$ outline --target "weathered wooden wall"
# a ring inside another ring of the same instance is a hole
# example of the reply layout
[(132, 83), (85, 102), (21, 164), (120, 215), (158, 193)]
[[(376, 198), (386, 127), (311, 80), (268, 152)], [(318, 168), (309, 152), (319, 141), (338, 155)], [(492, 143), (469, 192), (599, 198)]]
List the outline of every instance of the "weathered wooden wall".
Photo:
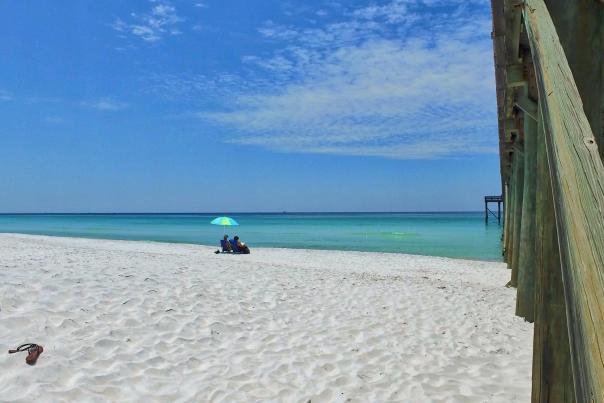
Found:
[(604, 402), (604, 166), (602, 162), (604, 154), (604, 2), (592, 0), (567, 1), (557, 0), (493, 0), (493, 36), (498, 109), (502, 183), (506, 200), (503, 243), (504, 258), (511, 270), (511, 285), (517, 288), (516, 314), (535, 324), (533, 375), (533, 402)]
[(596, 140), (600, 146), (600, 153), (604, 158), (604, 58), (603, 54), (604, 46), (604, 5), (602, 1), (596, 0), (545, 0), (547, 7), (553, 21), (578, 89), (584, 102), (584, 110)]

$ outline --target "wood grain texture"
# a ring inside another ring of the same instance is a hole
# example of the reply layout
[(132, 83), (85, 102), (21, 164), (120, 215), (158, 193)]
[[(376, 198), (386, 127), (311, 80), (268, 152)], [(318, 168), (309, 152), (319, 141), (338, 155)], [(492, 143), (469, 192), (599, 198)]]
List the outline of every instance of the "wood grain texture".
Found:
[(518, 263), (518, 270), (516, 315), (524, 318), (530, 322), (534, 322), (535, 290), (535, 239), (536, 217), (536, 184), (537, 162), (537, 122), (525, 113), (524, 122), (524, 163), (522, 209), (522, 216), (520, 234), (520, 243)]
[[(504, 103), (506, 89), (505, 80), (505, 54), (506, 48), (505, 31), (506, 23), (505, 19), (504, 0), (491, 0), (491, 5), (493, 26), (492, 37), (493, 41), (494, 57), (496, 84), (498, 117), (499, 145), (500, 154), (505, 154), (507, 146), (505, 138), (504, 107)], [(502, 173), (502, 190), (509, 174), (507, 158), (500, 158), (500, 169)]]
[(514, 153), (513, 160), (513, 169), (514, 175), (512, 185), (513, 186), (514, 204), (512, 239), (511, 268), (512, 269), (510, 286), (517, 287), (518, 281), (518, 273), (519, 253), (522, 246), (520, 236), (523, 214), (522, 208), (523, 190), (524, 168), (524, 156), (518, 151)]
[(514, 159), (512, 158), (508, 187), (509, 197), (509, 219), (506, 223), (506, 229), (508, 233), (506, 251), (506, 261), (510, 270), (512, 270), (514, 250), (514, 234), (516, 211), (516, 190), (515, 181), (517, 169), (517, 164), (514, 164)]
[(537, 135), (536, 221), (535, 254), (536, 275), (535, 282), (535, 316), (533, 358), (532, 403), (549, 403), (553, 402), (568, 403), (575, 402), (573, 378), (571, 365), (565, 302), (556, 225), (550, 176), (547, 160), (544, 129), (540, 117)]
[(600, 149), (600, 156), (604, 159), (604, 60), (602, 56), (604, 48), (604, 3), (600, 0), (546, 0), (546, 5), (551, 16), (574, 77), (579, 92), (584, 102), (584, 110)]
[(503, 224), (502, 251), (503, 258), (504, 262), (508, 263), (507, 254), (508, 243), (509, 235), (509, 231), (508, 218), (510, 215), (510, 202), (509, 191), (507, 182), (505, 182), (503, 186), (504, 204)]
[(554, 25), (543, 0), (527, 0), (525, 4), (524, 17), (536, 71), (544, 122), (548, 164), (550, 169), (561, 259), (575, 388), (575, 396), (578, 402), (604, 402), (604, 167), (580, 97)]

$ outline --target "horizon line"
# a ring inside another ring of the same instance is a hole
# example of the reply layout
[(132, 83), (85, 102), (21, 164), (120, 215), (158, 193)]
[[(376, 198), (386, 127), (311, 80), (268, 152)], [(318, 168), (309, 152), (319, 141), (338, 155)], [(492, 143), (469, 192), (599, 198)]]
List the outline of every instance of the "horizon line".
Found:
[(453, 210), (431, 211), (290, 211), (284, 210), (282, 211), (258, 211), (222, 212), (218, 211), (200, 212), (0, 212), (0, 215), (194, 215), (247, 214), (336, 214), (415, 214), (420, 213), (427, 214), (450, 213), (483, 213), (483, 210)]

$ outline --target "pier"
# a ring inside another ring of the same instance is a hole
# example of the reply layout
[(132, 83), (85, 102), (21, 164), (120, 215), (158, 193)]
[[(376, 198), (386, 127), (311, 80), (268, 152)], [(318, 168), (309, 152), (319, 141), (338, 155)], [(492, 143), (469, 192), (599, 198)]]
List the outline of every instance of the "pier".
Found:
[[(493, 215), (497, 219), (498, 223), (501, 223), (501, 205), (503, 202), (502, 196), (485, 196), (484, 200), (485, 202), (485, 221), (488, 225), (489, 219), (489, 215)], [(497, 213), (489, 209), (489, 203), (497, 203)]]
[(517, 289), (516, 314), (534, 323), (534, 341), (532, 402), (604, 402), (604, 164), (604, 8), (604, 2), (592, 0), (565, 1), (561, 0), (492, 0), (494, 53), (499, 127), (500, 166), (504, 204), (503, 257), (511, 271), (509, 285)]

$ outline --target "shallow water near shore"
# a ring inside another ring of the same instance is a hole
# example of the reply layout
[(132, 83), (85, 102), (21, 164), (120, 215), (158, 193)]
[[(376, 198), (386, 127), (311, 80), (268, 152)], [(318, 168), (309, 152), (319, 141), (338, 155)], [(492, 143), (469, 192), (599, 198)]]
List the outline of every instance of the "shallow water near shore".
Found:
[[(278, 214), (256, 213), (229, 213), (241, 226), (224, 228), (230, 236), (238, 235), (252, 247), (273, 247), (367, 251), (401, 253), (497, 261), (501, 260), (501, 227), (493, 220), (486, 226), (482, 212), (462, 213), (288, 213)], [(109, 239), (142, 240), (212, 245), (217, 244), (223, 233), (223, 228), (208, 224), (218, 214), (0, 214), (0, 232)]]

